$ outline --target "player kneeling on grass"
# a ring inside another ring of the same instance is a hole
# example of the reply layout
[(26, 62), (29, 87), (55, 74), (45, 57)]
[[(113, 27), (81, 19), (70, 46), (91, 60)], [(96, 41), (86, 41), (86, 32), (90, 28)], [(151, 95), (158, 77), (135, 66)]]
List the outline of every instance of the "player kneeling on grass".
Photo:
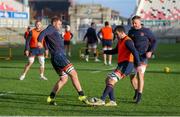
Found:
[[(123, 78), (131, 73), (134, 67), (134, 63), (136, 65), (137, 71), (140, 71), (139, 64), (140, 66), (140, 62), (139, 55), (136, 49), (135, 49), (133, 41), (125, 34), (125, 30), (123, 26), (118, 26), (115, 28), (115, 32), (118, 38), (118, 43), (115, 49), (111, 50), (107, 50), (103, 52), (106, 54), (118, 54), (118, 65), (117, 67), (112, 73), (108, 74), (108, 76), (106, 80), (106, 86), (100, 100), (98, 100), (91, 105), (101, 106), (99, 105), (112, 106), (116, 106), (117, 104), (115, 100), (114, 93), (114, 88), (115, 84), (119, 81), (118, 80), (124, 79)], [(111, 101), (105, 104), (105, 100), (107, 95), (109, 95), (110, 100)]]
[(55, 85), (50, 95), (47, 99), (47, 102), (52, 105), (56, 105), (55, 98), (56, 95), (68, 81), (68, 76), (71, 78), (73, 85), (78, 93), (79, 94), (79, 98), (78, 99), (83, 102), (88, 103), (88, 101), (81, 87), (78, 77), (77, 73), (70, 61), (67, 58), (64, 49), (64, 41), (59, 31), (61, 28), (62, 23), (60, 19), (58, 17), (54, 17), (53, 19), (52, 17), (51, 25), (50, 25), (39, 35), (38, 40), (38, 45), (41, 49), (42, 45), (42, 43), (41, 42), (44, 37), (48, 47), (51, 54), (51, 62), (54, 68), (60, 77), (60, 78)]
[[(23, 72), (19, 79), (22, 80), (24, 80), (25, 77), (30, 68), (34, 62), (36, 56), (37, 56), (40, 64), (40, 79), (44, 80), (48, 80), (47, 79), (44, 75), (45, 61), (44, 52), (44, 46), (46, 50), (45, 51), (46, 56), (45, 54), (45, 56), (48, 57), (48, 51), (46, 47), (46, 44), (45, 43), (43, 44), (43, 48), (38, 48), (37, 43), (38, 42), (37, 39), (42, 30), (42, 25), (40, 21), (36, 21), (35, 24), (35, 28), (30, 31), (27, 37), (25, 47), (25, 54), (28, 58), (28, 62), (25, 67)], [(44, 41), (43, 39), (42, 41), (43, 43)]]

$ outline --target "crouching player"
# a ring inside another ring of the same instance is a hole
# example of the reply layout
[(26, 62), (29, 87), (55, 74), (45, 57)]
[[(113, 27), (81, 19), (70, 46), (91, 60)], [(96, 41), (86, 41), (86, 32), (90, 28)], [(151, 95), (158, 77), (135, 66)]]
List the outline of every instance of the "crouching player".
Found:
[(67, 58), (65, 54), (64, 47), (64, 41), (62, 37), (59, 32), (59, 31), (61, 28), (62, 23), (58, 17), (54, 17), (53, 19), (52, 17), (51, 25), (50, 25), (39, 35), (38, 40), (38, 45), (41, 49), (42, 45), (42, 43), (41, 42), (44, 37), (45, 39), (45, 41), (51, 54), (51, 62), (58, 75), (60, 76), (59, 80), (57, 81), (52, 91), (47, 99), (47, 102), (52, 105), (56, 105), (55, 98), (56, 95), (68, 81), (68, 76), (71, 78), (73, 85), (78, 93), (79, 94), (79, 98), (78, 99), (83, 102), (88, 103), (88, 101), (81, 87), (78, 77), (77, 73), (70, 61)]
[[(118, 26), (115, 28), (115, 32), (118, 38), (118, 43), (115, 49), (111, 50), (107, 50), (103, 52), (106, 54), (118, 54), (118, 65), (117, 67), (112, 73), (108, 74), (108, 76), (106, 80), (106, 86), (100, 100), (97, 101), (92, 104), (98, 106), (104, 105), (107, 106), (116, 106), (117, 104), (115, 100), (114, 93), (114, 88), (115, 84), (119, 81), (118, 80), (124, 79), (123, 78), (131, 73), (134, 67), (134, 62), (138, 71), (140, 71), (139, 64), (140, 66), (140, 61), (138, 52), (137, 51), (134, 46), (133, 41), (125, 34), (125, 30), (123, 26)], [(111, 101), (105, 104), (105, 100), (107, 95), (109, 95), (110, 100)]]

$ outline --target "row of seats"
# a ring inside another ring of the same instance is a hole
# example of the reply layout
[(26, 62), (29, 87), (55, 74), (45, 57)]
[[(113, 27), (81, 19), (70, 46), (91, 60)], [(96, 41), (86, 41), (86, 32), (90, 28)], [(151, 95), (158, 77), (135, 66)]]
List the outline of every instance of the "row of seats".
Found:
[(142, 16), (141, 17), (145, 20), (180, 20), (180, 0), (140, 0), (138, 6), (136, 13), (136, 15)]

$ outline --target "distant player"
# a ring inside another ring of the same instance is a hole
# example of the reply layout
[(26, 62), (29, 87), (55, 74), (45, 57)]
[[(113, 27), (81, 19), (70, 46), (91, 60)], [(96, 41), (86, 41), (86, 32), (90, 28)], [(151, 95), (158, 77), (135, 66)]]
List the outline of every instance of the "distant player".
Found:
[(29, 33), (31, 30), (31, 29), (28, 25), (26, 32), (24, 34), (24, 39), (26, 40), (28, 37)]
[[(98, 36), (102, 41), (103, 50), (105, 51), (106, 50), (111, 50), (112, 48), (113, 34), (113, 30), (109, 24), (110, 23), (106, 21), (105, 23), (105, 27), (104, 27), (98, 32)], [(112, 55), (108, 55), (108, 64), (111, 65), (112, 63)], [(107, 66), (107, 56), (104, 52), (103, 57), (105, 66), (106, 64)], [(100, 35), (101, 33), (102, 37)]]
[(64, 42), (65, 50), (67, 55), (70, 56), (71, 56), (71, 42), (70, 44), (72, 37), (73, 39), (73, 35), (70, 30), (70, 26), (68, 25), (66, 25), (64, 35), (63, 33)]
[(136, 74), (130, 76), (131, 78), (131, 82), (135, 90), (134, 101), (135, 99), (137, 104), (138, 103), (141, 101), (141, 96), (143, 91), (144, 85), (144, 76), (146, 69), (148, 61), (148, 59), (152, 57), (152, 54), (155, 50), (157, 43), (156, 39), (154, 35), (148, 28), (144, 28), (142, 24), (141, 23), (141, 17), (137, 16), (134, 16), (132, 19), (132, 26), (133, 26), (130, 30), (128, 35), (131, 37), (134, 42), (135, 46), (139, 53), (140, 57), (141, 64), (140, 66), (142, 70), (143, 71), (139, 73), (140, 76), (138, 80), (136, 78)]
[(88, 28), (83, 40), (84, 42), (87, 38), (87, 46), (86, 44), (87, 48), (85, 52), (85, 59), (88, 63), (89, 59), (89, 54), (91, 50), (94, 54), (95, 62), (101, 61), (98, 59), (97, 51), (97, 47), (98, 39), (96, 32), (96, 28), (95, 30), (96, 26), (94, 22), (93, 23), (92, 21), (91, 26), (92, 27)]
[[(118, 43), (116, 47), (112, 50), (107, 50), (103, 52), (106, 54), (118, 54), (118, 65), (117, 67), (112, 73), (108, 74), (106, 81), (106, 88), (105, 88), (100, 100), (99, 100), (92, 105), (102, 106), (100, 105), (111, 106), (116, 106), (117, 104), (115, 100), (114, 93), (114, 87), (117, 82), (122, 79), (126, 76), (130, 74), (134, 68), (134, 63), (137, 70), (137, 71), (141, 70), (139, 68), (140, 63), (139, 56), (138, 52), (134, 46), (134, 44), (130, 37), (129, 37), (125, 34), (125, 30), (123, 26), (118, 26), (115, 28), (115, 32), (116, 34), (118, 39)], [(105, 100), (108, 95), (109, 95), (110, 100), (111, 101), (105, 104)]]
[[(45, 63), (45, 59), (44, 54), (45, 52), (46, 56), (48, 56), (48, 52), (47, 47), (45, 51), (44, 47), (40, 49), (38, 48), (37, 43), (38, 42), (37, 39), (42, 30), (42, 25), (40, 21), (36, 21), (35, 24), (35, 28), (30, 31), (26, 40), (25, 49), (25, 56), (29, 57), (28, 58), (28, 62), (25, 67), (23, 72), (19, 79), (22, 80), (24, 80), (25, 77), (30, 68), (34, 62), (36, 56), (37, 56), (40, 64), (40, 79), (44, 80), (48, 80), (47, 79), (44, 75)], [(45, 46), (45, 43), (44, 44)]]
[(73, 65), (67, 58), (65, 54), (64, 47), (64, 41), (59, 31), (61, 28), (62, 23), (60, 19), (58, 17), (54, 17), (53, 19), (52, 17), (51, 25), (50, 25), (39, 35), (38, 40), (38, 45), (41, 49), (42, 45), (42, 41), (44, 37), (48, 47), (51, 54), (51, 62), (55, 70), (59, 76), (60, 77), (52, 90), (49, 97), (47, 98), (47, 102), (52, 105), (56, 105), (55, 98), (55, 97), (57, 94), (67, 82), (68, 80), (68, 76), (71, 78), (73, 86), (74, 86), (79, 95), (79, 97), (78, 99), (83, 102), (88, 103), (88, 101), (84, 95), (84, 93), (81, 87), (76, 70), (75, 70)]

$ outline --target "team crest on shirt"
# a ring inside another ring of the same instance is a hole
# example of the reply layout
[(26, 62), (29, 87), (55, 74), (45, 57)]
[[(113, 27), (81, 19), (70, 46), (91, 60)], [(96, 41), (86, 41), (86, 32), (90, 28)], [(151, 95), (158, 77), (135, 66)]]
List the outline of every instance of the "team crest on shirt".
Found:
[(145, 35), (144, 32), (140, 32), (140, 35), (143, 36)]

